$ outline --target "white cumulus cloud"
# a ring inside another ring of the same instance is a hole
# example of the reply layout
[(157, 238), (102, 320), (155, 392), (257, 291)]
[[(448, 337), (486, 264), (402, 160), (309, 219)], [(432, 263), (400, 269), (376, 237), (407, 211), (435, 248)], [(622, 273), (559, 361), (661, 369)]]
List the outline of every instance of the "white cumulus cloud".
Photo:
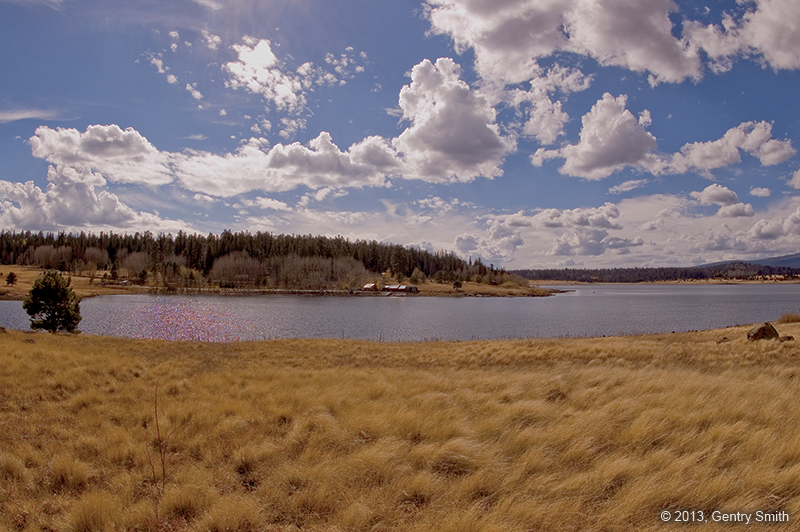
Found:
[(758, 158), (763, 166), (769, 166), (784, 162), (796, 154), (796, 150), (792, 147), (791, 140), (778, 140), (772, 138), (772, 125), (767, 122), (745, 122), (734, 128), (729, 129), (722, 138), (714, 141), (689, 143), (683, 146), (679, 152), (672, 157), (669, 167), (670, 173), (683, 173), (691, 169), (708, 170), (722, 167), (737, 163), (741, 161), (740, 149)]
[(603, 206), (595, 208), (581, 208), (560, 210), (552, 208), (543, 210), (532, 217), (532, 221), (535, 225), (547, 228), (576, 227), (586, 227), (610, 229), (621, 229), (621, 225), (616, 220), (620, 217), (620, 212), (618, 208), (615, 204), (606, 202)]
[(403, 118), (411, 122), (411, 126), (392, 142), (394, 147), (403, 154), (411, 177), (440, 182), (457, 181), (468, 182), (478, 176), (493, 177), (503, 174), (500, 166), (504, 155), (515, 148), (514, 140), (500, 135), (499, 129), (495, 121), (496, 113), (486, 98), (475, 92), (460, 78), (460, 67), (449, 58), (439, 58), (434, 65), (426, 59), (414, 67), (411, 74), (412, 82), (400, 91), (399, 105), (403, 112)]
[(167, 156), (161, 153), (136, 131), (131, 128), (123, 130), (117, 125), (94, 125), (87, 128), (86, 132), (82, 133), (75, 129), (51, 128), (44, 126), (37, 128), (34, 136), (29, 139), (33, 155), (54, 165), (56, 172), (61, 173), (70, 170), (86, 176), (92, 176), (95, 171), (110, 181), (151, 185), (158, 185), (172, 182)]
[(746, 7), (744, 13), (737, 18), (730, 14), (725, 15), (722, 27), (715, 25), (706, 26), (696, 21), (688, 21), (684, 23), (684, 33), (693, 46), (704, 49), (711, 59), (715, 61), (713, 67), (717, 70), (726, 70), (730, 68), (734, 59), (753, 55), (760, 57), (775, 70), (800, 68), (800, 4), (795, 0), (756, 0), (736, 2)]
[(243, 89), (255, 94), (259, 94), (266, 100), (273, 103), (278, 109), (296, 112), (305, 107), (306, 103), (305, 91), (312, 85), (309, 77), (285, 71), (285, 67), (273, 52), (270, 40), (257, 40), (245, 38), (246, 45), (233, 45), (232, 49), (238, 53), (238, 61), (229, 62), (224, 65), (224, 69), (230, 74), (230, 79), (225, 83), (229, 87), (235, 89)]
[(737, 204), (723, 206), (717, 211), (717, 216), (729, 218), (746, 217), (751, 217), (755, 216), (755, 211), (751, 204), (739, 203), (735, 203)]
[(219, 155), (206, 152), (190, 151), (179, 154), (171, 154), (170, 161), (177, 180), (187, 189), (217, 196), (228, 197), (255, 190), (271, 192), (292, 190), (302, 185), (315, 189), (329, 186), (338, 187), (383, 186), (387, 175), (400, 169), (400, 162), (386, 141), (378, 137), (369, 137), (343, 151), (336, 146), (328, 133), (323, 132), (306, 146), (296, 143), (285, 145), (279, 144), (267, 150), (262, 143), (254, 139), (239, 148), (235, 153)]
[(105, 230), (111, 228), (120, 229), (187, 230), (191, 229), (185, 222), (164, 220), (153, 214), (137, 212), (121, 202), (115, 194), (103, 189), (106, 182), (101, 176), (94, 174), (88, 176), (69, 168), (58, 171), (52, 167), (48, 171), (48, 187), (43, 190), (30, 181), (24, 183), (0, 181), (0, 223), (3, 227), (24, 230), (36, 230), (53, 231), (76, 228)]
[(798, 170), (793, 173), (792, 177), (788, 182), (789, 186), (790, 186), (795, 189), (800, 189), (800, 170)]
[(212, 34), (206, 30), (202, 30), (202, 34), (208, 48), (212, 50), (216, 50), (222, 44), (222, 40), (219, 36)]
[(675, 37), (670, 15), (678, 9), (672, 0), (641, 0), (634, 2), (615, 0), (600, 2), (589, 0), (502, 0), (428, 0), (428, 15), (434, 32), (450, 36), (460, 51), (470, 47), (475, 51), (477, 68), (483, 77), (511, 83), (518, 83), (534, 78), (538, 66), (537, 59), (561, 52), (571, 52), (591, 57), (604, 65), (620, 66), (636, 72), (650, 72), (651, 83), (680, 82), (687, 78), (700, 79), (701, 63), (697, 50), (684, 39)]
[(689, 195), (704, 205), (714, 205), (727, 206), (735, 204), (739, 202), (738, 195), (733, 191), (723, 186), (716, 184), (712, 184), (707, 187), (701, 192), (693, 192)]
[(613, 250), (619, 254), (626, 254), (630, 252), (630, 248), (643, 246), (644, 242), (639, 236), (632, 239), (610, 236), (607, 230), (590, 228), (579, 228), (572, 231), (568, 231), (555, 239), (551, 251), (551, 255), (564, 255), (568, 256), (583, 255), (596, 256), (604, 254), (608, 250)]
[(530, 80), (530, 90), (526, 91), (518, 89), (511, 92), (510, 99), (517, 107), (525, 103), (530, 103), (530, 108), (527, 112), (527, 118), (523, 126), (523, 133), (534, 137), (542, 144), (551, 144), (564, 134), (564, 125), (569, 119), (568, 114), (562, 110), (562, 101), (553, 101), (552, 96), (556, 91), (566, 95), (572, 92), (582, 91), (588, 88), (591, 82), (592, 78), (573, 68), (566, 68), (556, 64), (548, 70), (541, 69), (537, 70), (537, 76)]
[(603, 96), (582, 119), (582, 126), (579, 143), (554, 150), (539, 149), (531, 158), (533, 164), (540, 165), (545, 158), (564, 158), (566, 163), (558, 170), (563, 174), (594, 180), (602, 179), (627, 166), (655, 167), (659, 161), (652, 153), (657, 144), (655, 137), (644, 128), (649, 124), (649, 113), (643, 115), (638, 119), (626, 109), (627, 95), (621, 95), (615, 98), (607, 92)]
[(749, 232), (750, 237), (760, 240), (775, 240), (783, 237), (792, 236), (796, 237), (800, 235), (800, 206), (794, 212), (785, 217), (781, 217), (769, 219), (763, 219), (756, 222)]
[(197, 90), (193, 85), (187, 84), (185, 88), (185, 90), (189, 92), (192, 96), (194, 99), (199, 100), (203, 98), (202, 92), (201, 94), (199, 90)]
[(497, 262), (514, 257), (517, 253), (518, 248), (524, 244), (524, 240), (519, 232), (509, 227), (497, 220), (491, 220), (488, 228), (484, 234), (464, 233), (457, 236), (454, 241), (454, 247), (462, 255), (480, 258), (485, 262)]
[(744, 122), (726, 132), (722, 138), (713, 141), (688, 143), (679, 152), (669, 156), (656, 154), (657, 140), (646, 128), (653, 121), (647, 109), (641, 113), (638, 119), (626, 108), (627, 96), (623, 94), (616, 98), (607, 92), (583, 118), (579, 142), (555, 150), (539, 149), (530, 157), (532, 164), (540, 167), (545, 159), (565, 158), (564, 165), (559, 168), (560, 173), (590, 180), (602, 179), (626, 167), (633, 167), (656, 175), (669, 174), (680, 174), (692, 171), (705, 172), (741, 162), (740, 151), (744, 151), (759, 159), (762, 166), (769, 166), (785, 162), (797, 153), (790, 140), (772, 139), (772, 125), (768, 122)]

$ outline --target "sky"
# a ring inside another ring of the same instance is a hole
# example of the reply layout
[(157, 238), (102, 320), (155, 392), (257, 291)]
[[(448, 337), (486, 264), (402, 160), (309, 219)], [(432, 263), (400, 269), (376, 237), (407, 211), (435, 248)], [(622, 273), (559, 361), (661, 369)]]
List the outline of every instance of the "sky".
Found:
[(6, 230), (219, 233), (223, 230), (340, 236), (443, 250), (510, 269), (688, 266), (733, 259), (749, 260), (800, 252), (800, 4), (797, 0), (424, 0), (171, 0), (0, 0), (0, 227)]

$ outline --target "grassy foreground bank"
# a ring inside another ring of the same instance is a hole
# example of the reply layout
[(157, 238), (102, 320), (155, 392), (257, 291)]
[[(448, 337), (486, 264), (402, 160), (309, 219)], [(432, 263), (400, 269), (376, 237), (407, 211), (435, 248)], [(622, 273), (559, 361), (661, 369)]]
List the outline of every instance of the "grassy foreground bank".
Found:
[[(419, 343), (382, 343), (324, 340), (286, 340), (225, 344), (204, 344), (8, 332), (0, 335), (0, 530), (27, 531), (161, 530), (368, 531), (644, 530), (685, 529), (660, 521), (661, 510), (703, 511), (708, 522), (702, 530), (727, 530), (732, 524), (711, 522), (713, 512), (786, 511), (792, 521), (770, 526), (770, 530), (796, 529), (800, 513), (800, 351), (796, 342), (745, 341), (746, 327), (693, 333), (614, 338)], [(800, 324), (778, 324), (779, 332), (800, 338)]]

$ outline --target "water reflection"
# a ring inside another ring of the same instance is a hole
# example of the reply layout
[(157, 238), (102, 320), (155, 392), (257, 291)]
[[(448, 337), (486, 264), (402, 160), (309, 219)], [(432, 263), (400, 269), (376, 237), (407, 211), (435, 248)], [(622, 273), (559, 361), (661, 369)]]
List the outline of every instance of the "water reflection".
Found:
[[(575, 291), (548, 298), (325, 297), (271, 296), (230, 297), (226, 296), (159, 296), (147, 295), (105, 296), (83, 300), (81, 329), (84, 333), (140, 338), (157, 338), (170, 340), (227, 341), (309, 337), (348, 338), (389, 341), (452, 340), (534, 337), (592, 336), (680, 331), (721, 327), (776, 319), (785, 313), (799, 311), (800, 285), (677, 286), (665, 285), (594, 285), (569, 288)], [(19, 302), (0, 302), (0, 326), (27, 330), (29, 321)]]

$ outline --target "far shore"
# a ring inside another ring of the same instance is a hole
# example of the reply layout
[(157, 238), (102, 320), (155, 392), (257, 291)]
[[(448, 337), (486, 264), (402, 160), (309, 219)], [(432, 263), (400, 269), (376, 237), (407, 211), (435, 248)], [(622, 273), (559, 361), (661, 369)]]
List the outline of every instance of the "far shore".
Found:
[[(162, 287), (131, 284), (126, 286), (116, 282), (103, 282), (102, 277), (104, 272), (97, 273), (94, 279), (81, 275), (71, 275), (71, 285), (74, 292), (81, 298), (86, 298), (105, 295), (156, 294), (248, 295), (290, 295), (360, 297), (546, 297), (559, 291), (543, 289), (534, 285), (530, 286), (498, 286), (464, 281), (461, 288), (455, 289), (451, 283), (439, 283), (428, 281), (416, 285), (420, 293), (415, 294), (398, 292), (375, 292), (360, 290), (307, 290), (260, 288), (222, 288), (216, 287), (169, 289)], [(35, 280), (44, 270), (34, 267), (10, 265), (0, 265), (0, 276), (4, 280), (8, 273), (12, 271), (18, 276), (17, 283), (11, 286), (4, 284), (0, 285), (0, 300), (24, 300)], [(392, 279), (385, 281), (385, 284), (401, 284)]]
[[(531, 280), (528, 286), (501, 286), (470, 282), (464, 282), (458, 290), (450, 283), (440, 283), (428, 281), (415, 285), (419, 291), (416, 295), (411, 293), (355, 290), (307, 290), (264, 288), (221, 288), (217, 287), (166, 289), (162, 287), (132, 284), (126, 285), (116, 282), (103, 282), (102, 277), (103, 272), (98, 272), (94, 279), (83, 275), (70, 275), (73, 290), (81, 299), (105, 295), (155, 294), (208, 295), (273, 295), (347, 297), (545, 297), (559, 293), (561, 290), (541, 287), (616, 285), (732, 285), (759, 284), (800, 284), (800, 280), (763, 279), (757, 280), (727, 279), (694, 279), (628, 283), (591, 282), (556, 280)], [(0, 264), (0, 301), (23, 301), (34, 283), (44, 270), (35, 267)], [(5, 276), (12, 271), (18, 276), (17, 282), (13, 285), (4, 284)], [(392, 280), (389, 284), (402, 284)]]
[(787, 280), (769, 279), (750, 280), (738, 279), (684, 279), (680, 280), (672, 280), (624, 283), (620, 282), (589, 282), (577, 281), (555, 280), (543, 280), (531, 281), (538, 286), (554, 286), (567, 285), (584, 286), (607, 285), (693, 285), (701, 284), (710, 285), (734, 285), (757, 284), (800, 284), (800, 280), (796, 279)]

